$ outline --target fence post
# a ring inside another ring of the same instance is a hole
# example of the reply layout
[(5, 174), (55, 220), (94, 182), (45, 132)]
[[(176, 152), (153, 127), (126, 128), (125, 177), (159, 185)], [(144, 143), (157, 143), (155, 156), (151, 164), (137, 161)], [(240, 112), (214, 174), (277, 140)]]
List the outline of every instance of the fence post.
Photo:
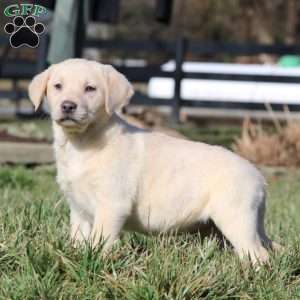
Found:
[(175, 63), (174, 82), (175, 80), (174, 93), (174, 97), (172, 105), (172, 120), (175, 124), (180, 122), (180, 117), (181, 95), (181, 81), (183, 77), (182, 64), (185, 56), (186, 48), (186, 44), (187, 42), (185, 38), (181, 37), (179, 37), (176, 42), (176, 48)]
[(47, 56), (49, 41), (49, 37), (47, 33), (40, 38), (39, 48), (38, 46), (37, 53), (37, 62), (36, 73), (38, 73), (44, 71), (47, 66)]
[[(36, 74), (37, 74), (43, 71), (47, 68), (48, 64), (47, 61), (47, 57), (49, 42), (49, 35), (47, 34), (45, 34), (41, 37), (40, 42), (37, 51), (37, 59)], [(43, 115), (46, 113), (42, 104), (37, 111), (32, 114), (34, 115), (38, 115), (36, 116)]]

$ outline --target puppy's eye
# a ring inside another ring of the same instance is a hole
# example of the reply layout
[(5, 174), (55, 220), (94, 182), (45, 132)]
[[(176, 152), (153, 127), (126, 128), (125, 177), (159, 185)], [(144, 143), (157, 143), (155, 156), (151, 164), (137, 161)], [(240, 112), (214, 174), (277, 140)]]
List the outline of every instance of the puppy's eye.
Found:
[(54, 85), (55, 89), (60, 90), (62, 89), (62, 84), (58, 83)]
[(85, 87), (85, 92), (92, 92), (96, 90), (96, 87), (89, 85)]

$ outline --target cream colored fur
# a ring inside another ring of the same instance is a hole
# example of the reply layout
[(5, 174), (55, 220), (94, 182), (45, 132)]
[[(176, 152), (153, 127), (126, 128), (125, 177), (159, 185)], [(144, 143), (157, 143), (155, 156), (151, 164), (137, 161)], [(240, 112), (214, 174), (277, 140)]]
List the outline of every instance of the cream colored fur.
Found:
[[(42, 98), (46, 95), (53, 120), (54, 144), (57, 166), (57, 181), (68, 200), (71, 212), (71, 236), (77, 242), (91, 238), (96, 245), (102, 237), (107, 240), (104, 248), (107, 250), (119, 236), (122, 229), (144, 232), (161, 232), (173, 229), (186, 230), (211, 220), (232, 244), (239, 256), (249, 255), (253, 262), (268, 260), (267, 248), (272, 248), (272, 243), (265, 233), (263, 224), (265, 205), (265, 180), (253, 165), (244, 159), (221, 147), (188, 141), (133, 127), (120, 118), (115, 112), (128, 103), (134, 91), (126, 78), (111, 67), (94, 62), (81, 59), (72, 59), (53, 66), (34, 78), (29, 88), (30, 97), (36, 108), (40, 105)], [(71, 100), (79, 106), (73, 116), (76, 121), (60, 121), (62, 114), (60, 106), (63, 100)], [(87, 84), (95, 87), (96, 91), (85, 91)], [(61, 89), (54, 88), (57, 83), (61, 83)]]

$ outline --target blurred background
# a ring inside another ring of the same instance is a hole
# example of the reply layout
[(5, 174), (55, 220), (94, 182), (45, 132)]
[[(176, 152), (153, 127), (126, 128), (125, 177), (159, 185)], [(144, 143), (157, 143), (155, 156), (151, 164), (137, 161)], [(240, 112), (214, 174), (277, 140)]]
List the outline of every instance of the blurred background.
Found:
[[(216, 0), (102, 0), (98, 1), (66, 0), (46, 1), (1, 1), (0, 9), (3, 13), (10, 6), (10, 15), (1, 14), (0, 53), (0, 163), (19, 163), (30, 164), (51, 163), (53, 159), (51, 147), (51, 127), (46, 103), (38, 112), (34, 112), (27, 94), (27, 87), (32, 77), (52, 64), (71, 57), (82, 57), (113, 65), (133, 83), (136, 91), (131, 103), (122, 113), (127, 120), (137, 126), (159, 130), (177, 136), (226, 146), (258, 164), (270, 166), (298, 166), (300, 162), (299, 124), (300, 100), (300, 43), (300, 2), (295, 0), (267, 0), (263, 1), (231, 0), (222, 1)], [(34, 16), (36, 22), (44, 25), (44, 32), (37, 32), (35, 25), (18, 25), (15, 20), (16, 16), (21, 16), (24, 22), (29, 15)], [(7, 23), (12, 23), (13, 32), (7, 33)], [(46, 8), (46, 13), (38, 14), (40, 5)]]
[[(0, 299), (260, 299), (300, 299), (300, 196), (300, 0), (55, 0), (42, 1), (0, 0)], [(109, 257), (101, 259), (101, 248), (71, 246), (69, 236), (69, 211), (68, 206), (55, 181), (56, 170), (53, 157), (51, 124), (46, 102), (35, 113), (28, 97), (27, 87), (31, 79), (50, 65), (72, 57), (81, 57), (112, 65), (129, 79), (136, 91), (129, 105), (121, 113), (127, 121), (139, 127), (148, 128), (181, 138), (225, 146), (256, 164), (266, 177), (268, 198), (265, 222), (269, 236), (284, 246), (284, 250), (272, 255), (268, 265), (251, 268), (245, 260), (242, 264), (232, 252), (230, 245), (226, 243), (221, 247), (216, 237), (203, 238), (199, 235), (140, 235), (136, 233), (125, 233)]]

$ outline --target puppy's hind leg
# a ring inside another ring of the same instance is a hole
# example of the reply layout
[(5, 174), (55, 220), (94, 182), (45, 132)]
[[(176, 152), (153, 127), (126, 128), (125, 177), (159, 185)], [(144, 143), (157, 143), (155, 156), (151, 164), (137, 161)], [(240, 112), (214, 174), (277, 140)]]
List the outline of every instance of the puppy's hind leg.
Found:
[(271, 240), (267, 235), (265, 231), (264, 224), (265, 206), (265, 201), (263, 201), (262, 205), (258, 211), (258, 228), (259, 234), (261, 238), (263, 245), (268, 249), (270, 249), (274, 251), (279, 251), (283, 250), (283, 246), (276, 242)]
[(250, 258), (253, 264), (267, 262), (270, 257), (266, 248), (269, 241), (265, 233), (263, 224), (265, 201), (265, 193), (262, 187), (261, 189), (256, 189), (252, 195), (243, 195), (236, 192), (231, 195), (221, 195), (220, 199), (215, 199), (213, 211), (211, 217), (215, 224), (233, 246), (240, 257), (250, 256)]

